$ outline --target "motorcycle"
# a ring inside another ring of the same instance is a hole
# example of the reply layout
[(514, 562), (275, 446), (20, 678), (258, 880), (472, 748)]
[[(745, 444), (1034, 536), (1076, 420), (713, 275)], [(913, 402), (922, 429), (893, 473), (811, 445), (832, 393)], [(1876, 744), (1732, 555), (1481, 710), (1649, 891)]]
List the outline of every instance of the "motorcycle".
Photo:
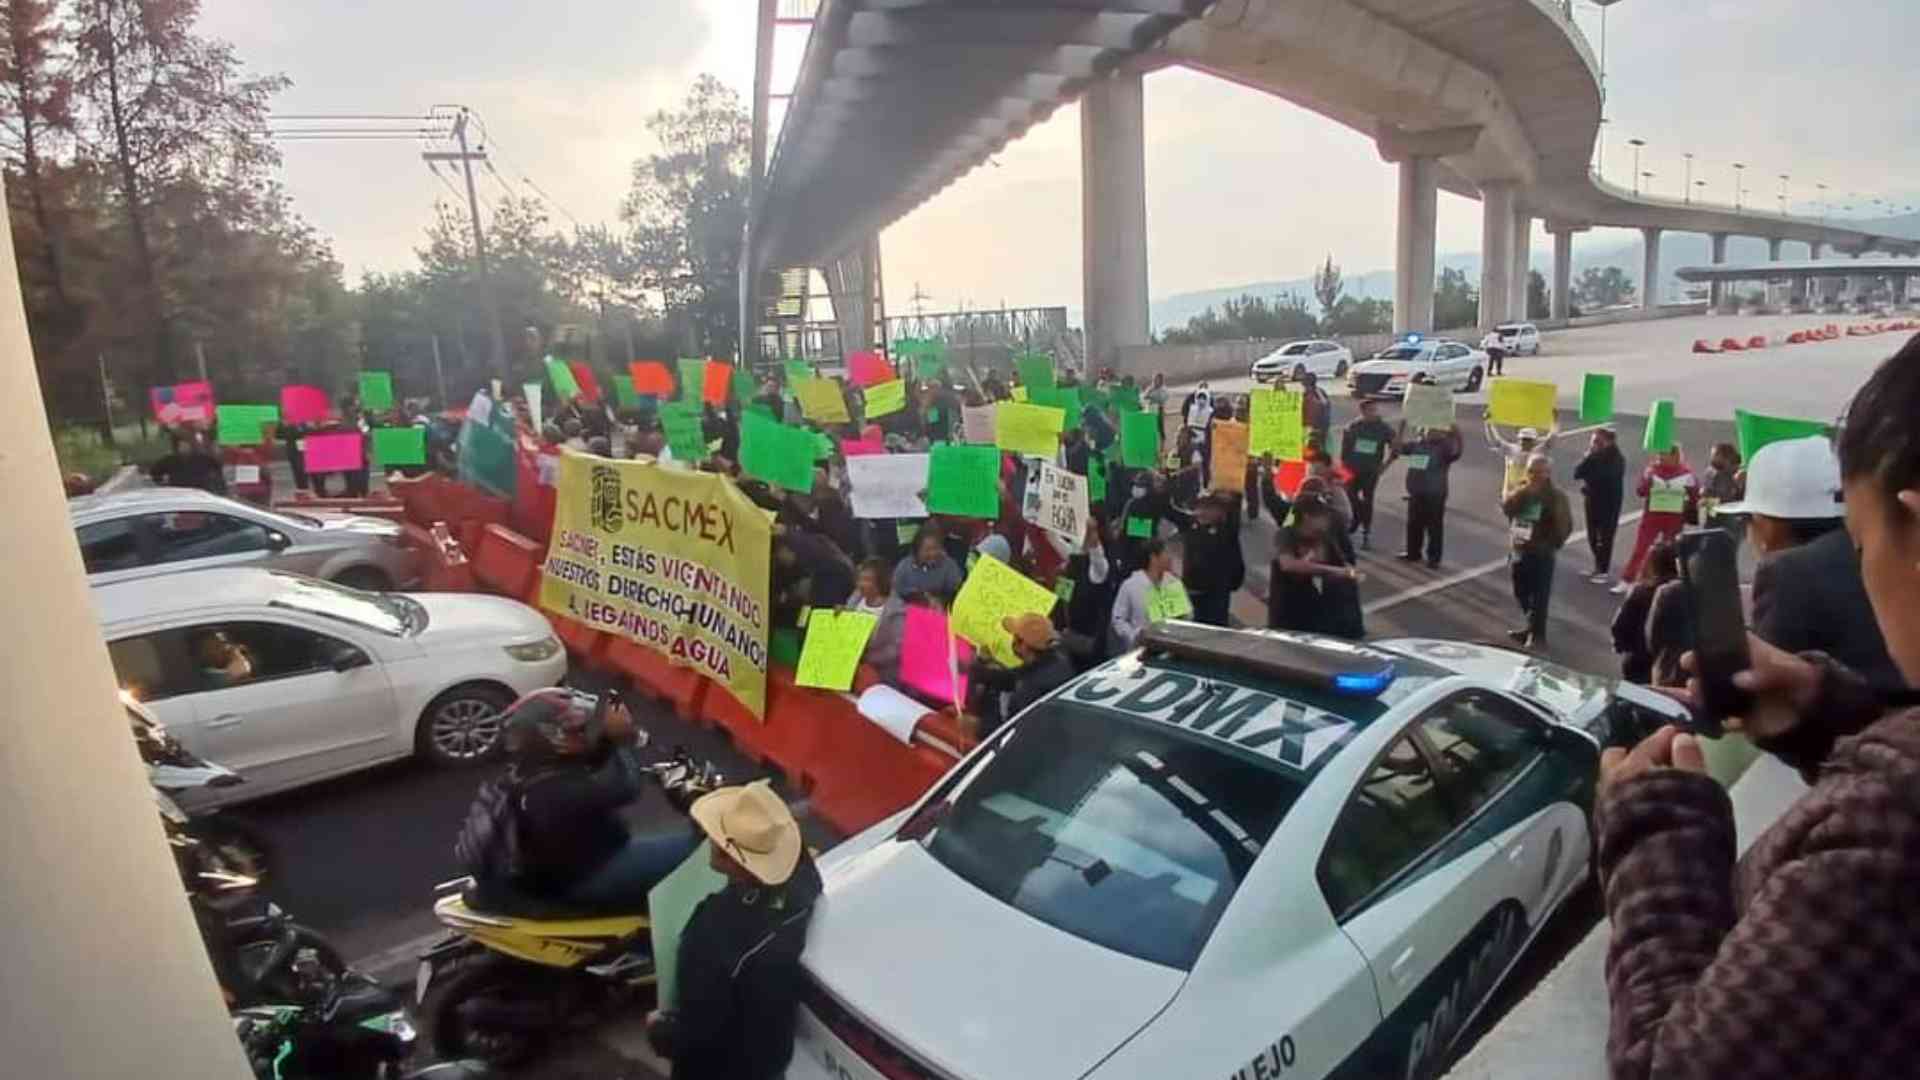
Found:
[(199, 758), (174, 739), (146, 707), (130, 697), (122, 697), (134, 740), (148, 771), (149, 780), (184, 882), (189, 891), (204, 894), (209, 902), (233, 904), (250, 899), (271, 871), (271, 849), (257, 833), (232, 815), (213, 813), (191, 815), (180, 806), (176, 797), (194, 790), (223, 788), (244, 783), (243, 777), (222, 765)]
[[(558, 1031), (590, 1028), (602, 1017), (648, 992), (657, 980), (647, 911), (611, 913), (522, 896), (482, 895), (471, 876), (437, 886), (436, 917), (451, 931), (421, 954), (413, 990), (418, 1014), (440, 1056), (477, 1058), (499, 1068), (512, 1068), (534, 1057)], [(695, 799), (725, 783), (711, 764), (696, 763), (681, 749), (671, 761), (649, 768), (677, 808), (684, 812)]]

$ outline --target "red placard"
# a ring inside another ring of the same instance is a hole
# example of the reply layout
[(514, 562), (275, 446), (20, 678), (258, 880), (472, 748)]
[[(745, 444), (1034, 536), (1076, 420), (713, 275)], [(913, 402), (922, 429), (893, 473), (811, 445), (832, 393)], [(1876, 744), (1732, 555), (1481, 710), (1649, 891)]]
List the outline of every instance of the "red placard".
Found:
[(572, 374), (583, 398), (590, 403), (598, 403), (601, 399), (601, 391), (592, 368), (585, 361), (567, 361), (567, 365)]
[(864, 351), (850, 354), (848, 358), (848, 369), (850, 378), (862, 388), (893, 380), (898, 377), (884, 356), (877, 352)]

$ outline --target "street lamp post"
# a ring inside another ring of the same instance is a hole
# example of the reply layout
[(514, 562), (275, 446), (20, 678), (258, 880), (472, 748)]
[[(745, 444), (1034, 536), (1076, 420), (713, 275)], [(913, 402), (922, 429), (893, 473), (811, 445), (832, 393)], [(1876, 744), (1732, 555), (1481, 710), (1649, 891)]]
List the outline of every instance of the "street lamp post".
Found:
[(1692, 169), (1693, 152), (1682, 153), (1685, 160), (1685, 180), (1683, 184), (1683, 201), (1691, 203), (1691, 194), (1693, 186)]
[(1653, 194), (1651, 182), (1655, 175), (1653, 171), (1645, 171), (1639, 175), (1645, 182), (1645, 192), (1649, 197)]
[(1739, 211), (1742, 207), (1743, 185), (1743, 171), (1746, 164), (1735, 162), (1732, 166), (1736, 174), (1734, 197), (1734, 210)]
[(1824, 183), (1816, 183), (1816, 187), (1818, 194), (1818, 203), (1820, 210), (1820, 219), (1823, 226), (1826, 222), (1828, 213), (1826, 198), (1826, 192), (1829, 186)]
[(1640, 151), (1646, 145), (1645, 140), (1637, 138), (1630, 138), (1627, 143), (1633, 148), (1634, 157), (1633, 172), (1633, 191), (1635, 195), (1640, 194)]
[(1779, 174), (1778, 178), (1781, 184), (1779, 195), (1780, 212), (1782, 216), (1786, 216), (1786, 209), (1788, 197), (1788, 185), (1790, 178), (1788, 174)]
[(1692, 187), (1701, 191), (1702, 198), (1703, 203), (1706, 200), (1705, 189), (1707, 182), (1704, 178), (1698, 179), (1692, 181)]

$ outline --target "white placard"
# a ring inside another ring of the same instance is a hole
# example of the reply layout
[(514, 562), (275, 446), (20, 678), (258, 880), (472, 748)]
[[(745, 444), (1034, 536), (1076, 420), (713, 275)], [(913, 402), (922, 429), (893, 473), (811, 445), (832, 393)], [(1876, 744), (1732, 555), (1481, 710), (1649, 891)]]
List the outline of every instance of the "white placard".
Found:
[(996, 441), (995, 408), (992, 404), (981, 406), (963, 406), (962, 411), (964, 441), (968, 443), (993, 445)]
[(864, 519), (893, 518), (921, 519), (929, 513), (920, 494), (926, 489), (930, 454), (908, 454), (857, 455), (847, 459), (851, 506), (855, 517)]
[(536, 439), (544, 429), (543, 414), (543, 385), (537, 381), (523, 384), (523, 391), (528, 407), (531, 427)]
[(470, 402), (467, 412), (467, 418), (480, 425), (486, 425), (490, 422), (494, 400), (483, 391), (476, 391)]
[(1087, 479), (1045, 461), (1039, 463), (1039, 472), (1029, 479), (1024, 495), (1023, 518), (1075, 546), (1085, 536), (1089, 514), (1088, 505), (1088, 484)]
[(911, 744), (913, 732), (921, 718), (934, 710), (886, 684), (877, 684), (870, 687), (857, 698), (858, 712), (904, 744)]
[(260, 466), (256, 464), (235, 465), (234, 476), (234, 484), (255, 484), (260, 482), (261, 476)]

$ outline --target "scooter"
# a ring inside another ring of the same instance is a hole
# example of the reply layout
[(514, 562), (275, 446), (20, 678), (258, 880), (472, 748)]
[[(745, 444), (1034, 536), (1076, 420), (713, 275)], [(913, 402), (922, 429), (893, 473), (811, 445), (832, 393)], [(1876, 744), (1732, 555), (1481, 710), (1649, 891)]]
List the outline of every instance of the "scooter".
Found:
[[(470, 876), (439, 885), (434, 914), (451, 932), (421, 954), (414, 987), (416, 1010), (439, 1056), (476, 1058), (498, 1068), (512, 1068), (532, 1058), (561, 1030), (588, 1028), (610, 1011), (649, 991), (657, 979), (647, 912), (607, 913), (526, 897), (480, 896)], [(649, 769), (667, 792), (669, 801), (684, 812), (699, 795), (720, 787), (725, 781), (710, 764), (697, 764), (681, 750), (673, 760)]]
[(178, 803), (175, 797), (193, 790), (230, 787), (245, 782), (240, 775), (220, 764), (199, 758), (175, 740), (145, 706), (128, 696), (123, 698), (130, 729), (143, 760), (185, 887), (214, 903), (233, 904), (250, 899), (271, 871), (272, 851), (262, 838), (232, 815), (213, 813), (190, 815)]

